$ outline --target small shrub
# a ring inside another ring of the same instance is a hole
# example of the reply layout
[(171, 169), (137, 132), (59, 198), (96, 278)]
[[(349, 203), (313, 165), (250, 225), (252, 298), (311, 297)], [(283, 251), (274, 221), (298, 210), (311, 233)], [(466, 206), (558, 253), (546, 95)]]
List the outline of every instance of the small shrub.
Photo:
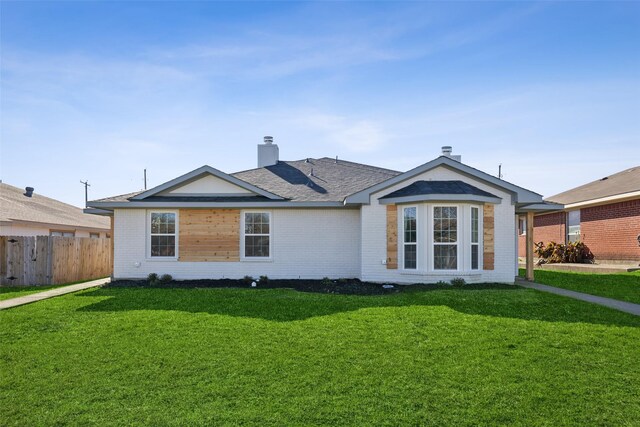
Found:
[(155, 273), (150, 273), (147, 277), (147, 279), (148, 283), (152, 285), (157, 283), (159, 278), (157, 274)]
[(441, 280), (437, 282), (436, 281), (435, 285), (440, 286), (449, 286), (453, 284), (448, 282), (446, 282)]
[(338, 281), (338, 283), (342, 284), (346, 284), (348, 283), (348, 279), (344, 278), (339, 278)]
[(259, 283), (265, 285), (269, 282), (268, 276), (264, 275), (261, 275), (259, 279)]
[(252, 276), (246, 275), (242, 279), (244, 283), (250, 285), (254, 280)]
[(546, 245), (542, 242), (535, 243), (535, 252), (539, 259), (537, 263), (538, 265), (555, 263), (593, 263), (595, 257), (588, 247), (583, 242), (579, 241), (577, 242), (570, 242), (566, 244), (551, 242)]
[(160, 276), (159, 281), (162, 283), (168, 283), (172, 281), (173, 279), (171, 275), (169, 274), (162, 274), (164, 275)]
[(333, 284), (333, 282), (328, 277), (324, 277), (321, 282), (323, 284), (321, 285), (327, 286)]
[(457, 277), (452, 279), (451, 280), (450, 282), (452, 286), (456, 286), (460, 287), (466, 285), (466, 283), (465, 279)]

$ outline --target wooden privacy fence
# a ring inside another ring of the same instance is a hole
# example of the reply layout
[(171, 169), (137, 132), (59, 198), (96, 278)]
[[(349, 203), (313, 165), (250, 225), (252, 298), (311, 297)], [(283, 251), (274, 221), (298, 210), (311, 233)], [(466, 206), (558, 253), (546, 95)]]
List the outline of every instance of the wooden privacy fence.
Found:
[(110, 239), (104, 238), (90, 238), (47, 236), (0, 236), (0, 286), (41, 285), (52, 285), (100, 278), (111, 275), (111, 260)]

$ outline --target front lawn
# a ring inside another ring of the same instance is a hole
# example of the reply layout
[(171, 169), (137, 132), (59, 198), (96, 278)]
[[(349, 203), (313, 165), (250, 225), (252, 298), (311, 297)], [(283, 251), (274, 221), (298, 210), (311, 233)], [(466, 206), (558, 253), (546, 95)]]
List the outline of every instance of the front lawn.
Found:
[[(534, 278), (535, 282), (548, 285), (585, 293), (640, 304), (640, 272), (623, 273), (615, 274), (599, 274), (536, 269), (534, 272)], [(520, 269), (519, 273), (521, 277), (525, 277), (525, 269)]]
[(460, 289), (420, 290), (380, 296), (355, 296), (307, 293), (281, 289), (161, 289), (108, 287), (88, 290), (0, 312), (0, 425), (276, 425), (634, 425), (640, 417), (640, 317), (530, 289)]

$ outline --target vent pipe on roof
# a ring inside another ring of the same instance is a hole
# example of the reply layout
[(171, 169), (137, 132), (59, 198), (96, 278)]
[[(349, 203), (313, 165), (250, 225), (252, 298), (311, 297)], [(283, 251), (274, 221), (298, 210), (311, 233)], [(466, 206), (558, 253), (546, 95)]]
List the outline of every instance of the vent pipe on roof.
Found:
[(456, 161), (461, 162), (461, 155), (452, 155), (452, 147), (450, 146), (442, 146), (442, 156), (444, 156)]
[(28, 197), (32, 197), (34, 190), (34, 188), (32, 187), (25, 187), (25, 191), (24, 196)]
[(258, 168), (272, 166), (277, 164), (279, 160), (279, 149), (277, 144), (273, 144), (273, 136), (264, 136), (264, 144), (258, 144)]

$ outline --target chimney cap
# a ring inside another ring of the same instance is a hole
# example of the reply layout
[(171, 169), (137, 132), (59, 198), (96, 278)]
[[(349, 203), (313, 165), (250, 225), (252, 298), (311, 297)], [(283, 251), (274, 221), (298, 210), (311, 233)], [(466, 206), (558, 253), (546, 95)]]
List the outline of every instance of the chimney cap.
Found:
[(442, 154), (445, 155), (450, 155), (452, 152), (452, 146), (442, 146)]
[(32, 197), (34, 190), (34, 188), (32, 187), (25, 187), (25, 191), (24, 196), (28, 197)]
[(264, 136), (264, 143), (267, 144), (272, 144), (273, 142), (273, 137), (271, 136)]

